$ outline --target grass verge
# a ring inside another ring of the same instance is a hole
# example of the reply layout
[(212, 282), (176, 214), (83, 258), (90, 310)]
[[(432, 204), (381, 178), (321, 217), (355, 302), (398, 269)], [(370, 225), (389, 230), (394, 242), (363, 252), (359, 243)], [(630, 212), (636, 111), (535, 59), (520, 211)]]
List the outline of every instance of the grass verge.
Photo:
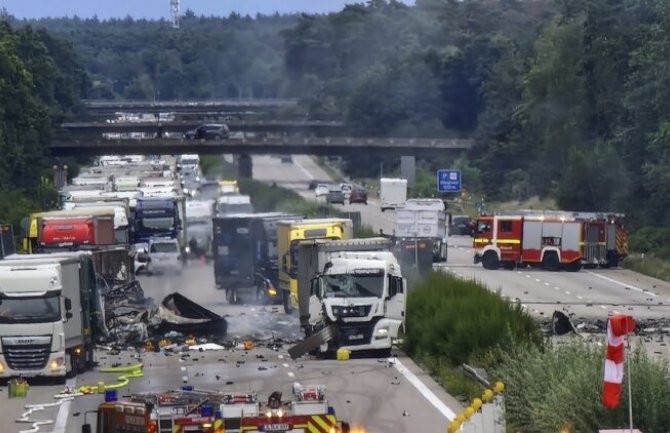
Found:
[(670, 261), (658, 257), (651, 253), (643, 254), (635, 253), (630, 255), (621, 263), (622, 267), (665, 281), (670, 281)]

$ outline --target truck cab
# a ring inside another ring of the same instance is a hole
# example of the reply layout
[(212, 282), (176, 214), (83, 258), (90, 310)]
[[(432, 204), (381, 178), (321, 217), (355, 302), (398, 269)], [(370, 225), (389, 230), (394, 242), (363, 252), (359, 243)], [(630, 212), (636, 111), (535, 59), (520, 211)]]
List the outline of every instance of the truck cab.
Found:
[(404, 326), (406, 302), (406, 283), (402, 276), (401, 269), (393, 253), (386, 251), (343, 251), (332, 254), (323, 271), (312, 280), (309, 301), (309, 324), (315, 330), (324, 326), (334, 324), (336, 331), (335, 337), (330, 343), (331, 348), (345, 348), (351, 350), (390, 350), (394, 341)]

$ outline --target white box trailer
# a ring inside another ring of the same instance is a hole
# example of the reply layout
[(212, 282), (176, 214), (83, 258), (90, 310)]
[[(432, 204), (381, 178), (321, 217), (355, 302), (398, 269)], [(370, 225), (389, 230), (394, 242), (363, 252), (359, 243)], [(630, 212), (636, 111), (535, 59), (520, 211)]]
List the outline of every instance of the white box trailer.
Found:
[(394, 209), (404, 204), (407, 199), (407, 180), (398, 178), (380, 178), (380, 194), (381, 208), (382, 212), (388, 209)]
[(445, 204), (441, 199), (409, 199), (401, 206), (396, 209), (396, 214), (395, 237), (403, 239), (430, 239), (433, 244), (433, 262), (443, 262), (447, 260), (447, 229), (448, 221)]

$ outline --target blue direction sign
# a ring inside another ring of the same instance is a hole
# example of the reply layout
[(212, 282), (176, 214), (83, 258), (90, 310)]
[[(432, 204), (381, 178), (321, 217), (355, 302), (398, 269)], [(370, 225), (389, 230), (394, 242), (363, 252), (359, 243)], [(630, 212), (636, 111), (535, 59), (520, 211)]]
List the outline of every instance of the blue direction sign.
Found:
[(462, 178), (460, 169), (441, 169), (437, 171), (437, 192), (460, 192), (462, 187)]

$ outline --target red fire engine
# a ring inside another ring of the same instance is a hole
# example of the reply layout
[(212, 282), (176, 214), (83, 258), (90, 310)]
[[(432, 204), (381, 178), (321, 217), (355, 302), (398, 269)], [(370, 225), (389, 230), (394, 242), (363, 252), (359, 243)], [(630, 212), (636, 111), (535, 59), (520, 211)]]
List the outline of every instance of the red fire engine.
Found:
[(325, 386), (302, 386), (296, 383), (293, 388), (295, 399), (287, 402), (281, 400), (281, 393), (275, 392), (270, 395), (267, 404), (259, 404), (256, 411), (252, 413), (245, 413), (241, 420), (240, 432), (251, 433), (266, 432), (271, 433), (275, 432), (288, 433), (349, 433), (350, 429), (347, 423), (338, 422), (333, 409), (325, 398)]
[(510, 267), (521, 265), (536, 265), (552, 271), (563, 269), (571, 271), (578, 271), (581, 267), (582, 252), (580, 243), (582, 236), (582, 222), (570, 218), (541, 215), (485, 215), (478, 218), (474, 237), (475, 263), (482, 262), (484, 269), (497, 269), (501, 266)]
[[(180, 390), (160, 393), (148, 393), (134, 394), (126, 401), (117, 401), (115, 393), (111, 393), (98, 408), (97, 426), (96, 433), (182, 433), (190, 432), (203, 433), (259, 432), (274, 433), (349, 433), (349, 426), (336, 420), (334, 411), (325, 398), (325, 387), (319, 386), (303, 387), (297, 384), (294, 387), (295, 401), (281, 402), (281, 392), (275, 392), (271, 394), (267, 404), (260, 404), (255, 393), (226, 393), (196, 390), (187, 386)], [(82, 429), (82, 433), (91, 433), (91, 425), (85, 424)]]

